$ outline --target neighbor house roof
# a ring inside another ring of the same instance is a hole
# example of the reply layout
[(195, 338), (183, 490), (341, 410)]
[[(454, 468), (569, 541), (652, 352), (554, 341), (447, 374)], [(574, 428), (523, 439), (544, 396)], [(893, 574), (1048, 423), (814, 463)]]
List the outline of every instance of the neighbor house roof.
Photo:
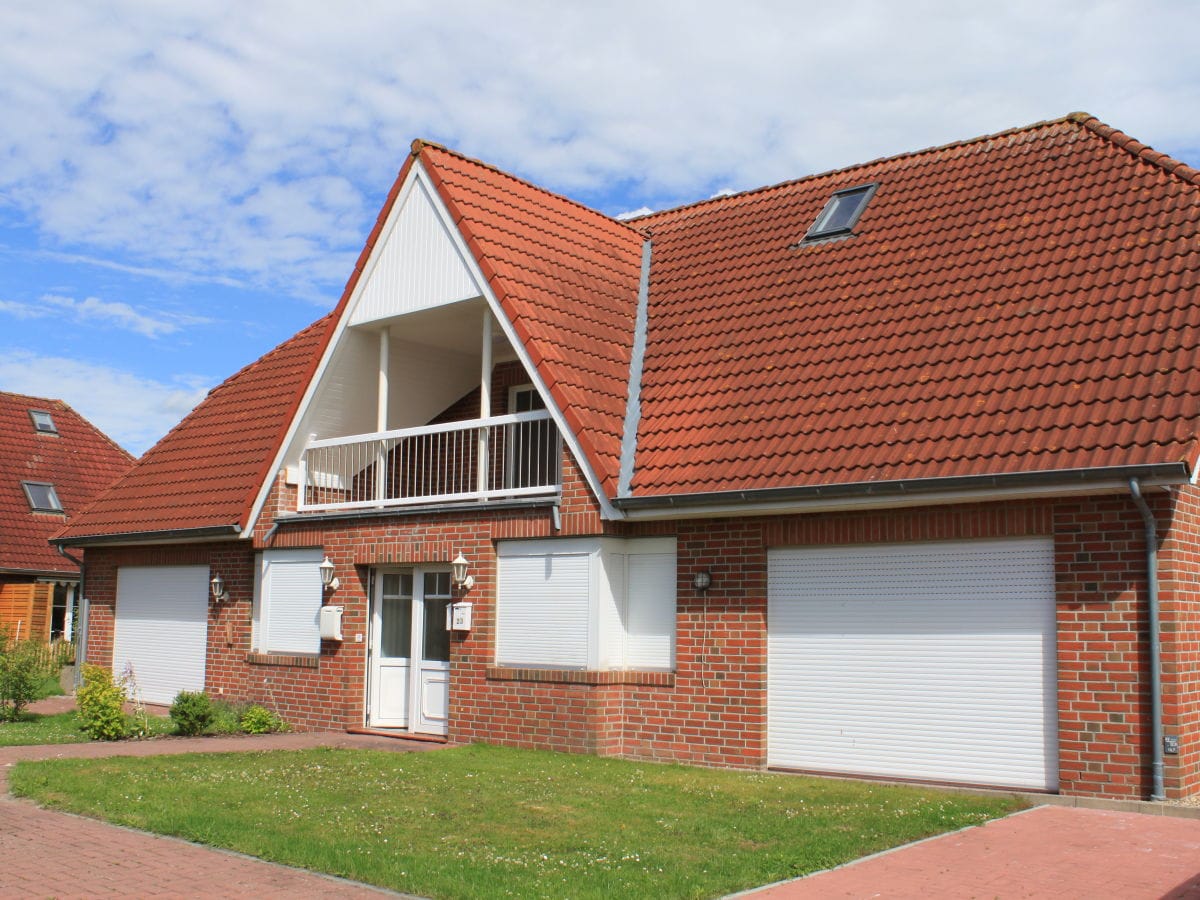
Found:
[[(328, 317), (230, 379), (144, 458), (135, 470), (64, 536), (248, 524), (246, 517), (329, 338), (414, 161), (425, 170), (606, 495), (616, 497), (627, 398), (640, 399), (631, 496), (647, 500), (796, 488), (1164, 465), (1195, 467), (1200, 378), (1192, 364), (1200, 347), (1200, 174), (1081, 113), (994, 135), (890, 158), (620, 222), (440, 146), (415, 142), (336, 310)], [(876, 188), (851, 234), (823, 242), (803, 239), (835, 191), (868, 184)], [(645, 350), (640, 384), (630, 386), (642, 248), (651, 245)]]
[[(47, 540), (130, 467), (134, 458), (62, 401), (0, 391), (0, 571), (36, 574), (78, 574), (78, 567), (58, 553)], [(63, 512), (34, 512), (22, 482), (51, 485)], [(30, 412), (48, 415), (48, 420), (41, 415), (45, 430), (39, 430)]]

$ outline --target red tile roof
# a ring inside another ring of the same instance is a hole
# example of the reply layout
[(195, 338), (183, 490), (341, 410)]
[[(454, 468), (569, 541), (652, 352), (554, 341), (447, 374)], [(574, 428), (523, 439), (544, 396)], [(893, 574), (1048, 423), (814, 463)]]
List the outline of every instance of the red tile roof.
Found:
[[(1081, 113), (1058, 120), (839, 170), (621, 223), (442, 147), (415, 142), (334, 313), (224, 383), (67, 533), (68, 537), (247, 524), (246, 519), (325, 345), (363, 270), (414, 160), (420, 160), (610, 498), (616, 491), (643, 239), (653, 238), (649, 317), (633, 495), (643, 497), (1173, 463), (1196, 464), (1200, 378), (1193, 364), (1200, 346), (1200, 174)], [(806, 245), (798, 243), (834, 191), (870, 182), (879, 186), (850, 238)]]
[[(0, 391), (0, 571), (78, 574), (78, 567), (58, 553), (47, 540), (131, 466), (134, 458), (62, 401)], [(22, 485), (26, 481), (52, 484), (65, 514), (33, 513)], [(37, 433), (29, 410), (49, 412), (58, 434)]]
[[(1200, 402), (1200, 245), (1200, 174), (1081, 114), (1009, 132), (880, 161), (653, 215), (633, 222), (654, 236), (647, 351), (633, 494), (662, 495), (1195, 461)], [(877, 191), (849, 239), (796, 246), (835, 190), (876, 181)]]
[(243, 527), (256, 493), (269, 475), (269, 469), (337, 319), (329, 314), (213, 389), (192, 412), (153, 447), (124, 477), (57, 536), (68, 541), (91, 537), (180, 530)]
[(493, 168), (434, 145), (417, 145), (425, 168), (488, 279), (489, 285), (583, 448), (584, 454), (608, 495), (615, 495), (644, 236), (629, 226)]

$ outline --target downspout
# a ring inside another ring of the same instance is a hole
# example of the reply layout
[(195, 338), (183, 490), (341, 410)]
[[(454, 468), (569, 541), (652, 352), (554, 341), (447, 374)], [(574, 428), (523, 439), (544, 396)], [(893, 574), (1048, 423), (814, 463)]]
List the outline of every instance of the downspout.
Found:
[(1160, 618), (1159, 605), (1157, 532), (1155, 518), (1144, 498), (1137, 478), (1130, 478), (1129, 483), (1133, 501), (1141, 513), (1145, 527), (1148, 611), (1149, 623), (1152, 734), (1153, 754), (1152, 772), (1153, 788), (1151, 799), (1157, 801), (1165, 801), (1164, 776), (1163, 717), (1162, 706)]

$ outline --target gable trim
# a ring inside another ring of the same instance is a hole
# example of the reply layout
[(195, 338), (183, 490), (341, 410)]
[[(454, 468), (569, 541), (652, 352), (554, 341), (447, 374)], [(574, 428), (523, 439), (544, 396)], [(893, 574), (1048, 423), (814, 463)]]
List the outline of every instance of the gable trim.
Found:
[(647, 340), (648, 320), (648, 297), (652, 250), (652, 240), (648, 239), (643, 242), (641, 271), (636, 314), (633, 346), (631, 352), (626, 414), (623, 429), (617, 494), (618, 498), (630, 496), (635, 468), (638, 430), (641, 416), (640, 393)]
[(307, 385), (292, 410), (289, 425), (270, 462), (261, 473), (258, 491), (243, 518), (242, 538), (251, 538), (282, 464), (284, 455), (293, 442), (304, 414), (313, 400), (316, 390), (349, 323), (348, 313), (355, 305), (376, 265), (381, 242), (389, 234), (404, 203), (418, 181), (426, 190), (432, 205), (470, 273), (480, 287), (484, 299), (540, 394), (599, 504), (604, 518), (615, 519), (623, 517), (607, 500), (574, 431), (568, 427), (566, 418), (555, 402), (531, 357), (494, 293), (483, 262), (474, 253), (473, 242), (469, 241), (458, 226), (459, 219), (448, 206), (440, 184), (418, 157), (422, 145), (415, 141), (413, 151), (398, 176), (338, 305), (331, 313), (337, 319), (320, 353), (316, 355)]

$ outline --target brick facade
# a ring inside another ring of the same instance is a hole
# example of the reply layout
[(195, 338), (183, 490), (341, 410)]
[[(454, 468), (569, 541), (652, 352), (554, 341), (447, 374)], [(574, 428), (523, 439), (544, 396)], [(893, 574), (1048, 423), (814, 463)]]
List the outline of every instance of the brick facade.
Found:
[[(364, 719), (369, 574), (374, 565), (445, 564), (461, 551), (471, 562), (474, 627), (451, 642), (450, 739), (736, 767), (762, 767), (766, 760), (767, 548), (785, 546), (952, 540), (1046, 535), (1054, 538), (1057, 601), (1060, 791), (1071, 794), (1139, 798), (1151, 793), (1145, 552), (1142, 517), (1128, 496), (1037, 500), (817, 515), (728, 518), (631, 525), (604, 522), (568, 452), (564, 457), (561, 529), (556, 532), (549, 504), (508, 508), (472, 507), (457, 514), (410, 512), (282, 523), (271, 533), (275, 512), (294, 502), (294, 489), (279, 481), (253, 542), (89, 550), (88, 583), (92, 611), (89, 659), (111, 659), (116, 570), (123, 565), (206, 564), (224, 576), (231, 595), (226, 603), (210, 605), (207, 684), (215, 696), (266, 703), (298, 727), (318, 729), (362, 726)], [(678, 538), (676, 664), (672, 673), (608, 673), (500, 668), (494, 663), (497, 540), (604, 534), (667, 534)], [(1190, 487), (1148, 494), (1160, 526), (1166, 734), (1180, 738), (1181, 753), (1166, 757), (1167, 796), (1182, 797), (1200, 790), (1200, 753), (1194, 743), (1200, 723), (1200, 583), (1200, 492)], [(324, 643), (319, 660), (261, 657), (250, 646), (254, 551), (268, 545), (273, 548), (319, 547), (333, 560), (342, 583), (332, 601), (344, 606), (344, 643)], [(692, 575), (701, 568), (713, 572), (713, 587), (702, 596), (692, 589)]]

